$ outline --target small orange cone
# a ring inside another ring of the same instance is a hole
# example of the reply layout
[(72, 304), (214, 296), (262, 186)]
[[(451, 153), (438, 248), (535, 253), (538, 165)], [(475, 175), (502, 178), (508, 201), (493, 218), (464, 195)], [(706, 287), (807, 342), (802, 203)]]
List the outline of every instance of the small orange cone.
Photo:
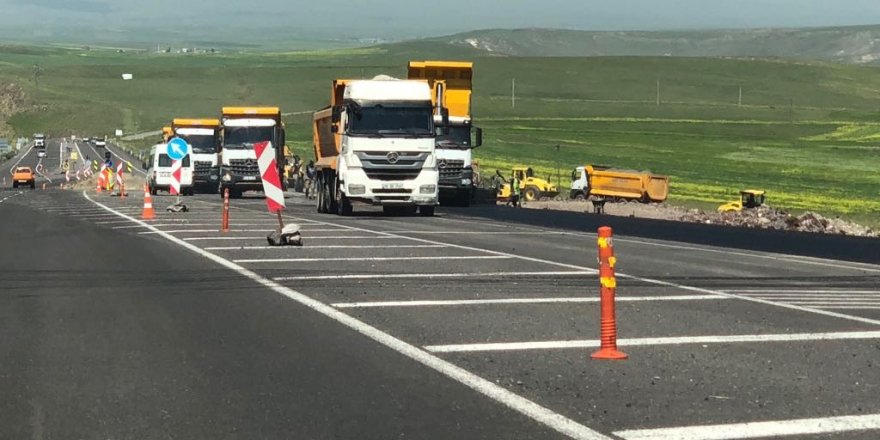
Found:
[(224, 194), (224, 201), (222, 211), (221, 232), (226, 233), (230, 231), (229, 224), (229, 190), (230, 189), (226, 188)]
[(144, 204), (143, 208), (142, 219), (146, 220), (150, 220), (155, 218), (155, 213), (152, 204), (152, 200), (149, 188), (147, 185), (144, 185)]

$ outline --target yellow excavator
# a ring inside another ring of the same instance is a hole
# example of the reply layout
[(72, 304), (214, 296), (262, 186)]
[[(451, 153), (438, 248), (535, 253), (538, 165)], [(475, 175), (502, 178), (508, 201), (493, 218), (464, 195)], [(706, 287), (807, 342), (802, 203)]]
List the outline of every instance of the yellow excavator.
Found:
[[(559, 193), (558, 187), (543, 179), (534, 176), (534, 172), (531, 167), (521, 166), (512, 167), (511, 178), (516, 177), (520, 184), (521, 194), (522, 200), (529, 201), (534, 201), (543, 198), (556, 197)], [(506, 202), (511, 196), (511, 187), (508, 179), (499, 188), (497, 195), (497, 201), (502, 202)]]
[(740, 192), (741, 198), (740, 200), (726, 203), (718, 207), (717, 212), (739, 212), (745, 209), (753, 209), (762, 206), (765, 201), (765, 196), (766, 192), (763, 190), (744, 190)]

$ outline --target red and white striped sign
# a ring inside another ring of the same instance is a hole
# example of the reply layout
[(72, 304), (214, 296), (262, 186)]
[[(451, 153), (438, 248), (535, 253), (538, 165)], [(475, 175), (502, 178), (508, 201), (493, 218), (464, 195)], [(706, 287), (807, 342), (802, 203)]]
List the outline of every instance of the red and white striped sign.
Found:
[(275, 149), (273, 148), (272, 143), (267, 141), (258, 143), (254, 145), (261, 176), (268, 209), (271, 213), (279, 212), (285, 208), (285, 201), (277, 166)]
[(70, 180), (69, 171), (65, 171), (65, 178), (66, 182), (70, 182)]
[(117, 178), (117, 183), (121, 185), (123, 184), (123, 176), (124, 164), (121, 160), (117, 166), (117, 175), (116, 180)]
[(76, 174), (75, 172), (75, 177), (78, 182), (80, 180), (80, 176), (81, 170), (77, 169)]
[(182, 161), (178, 160), (173, 160), (171, 167), (171, 182), (169, 190), (172, 195), (180, 195), (180, 191), (182, 172)]

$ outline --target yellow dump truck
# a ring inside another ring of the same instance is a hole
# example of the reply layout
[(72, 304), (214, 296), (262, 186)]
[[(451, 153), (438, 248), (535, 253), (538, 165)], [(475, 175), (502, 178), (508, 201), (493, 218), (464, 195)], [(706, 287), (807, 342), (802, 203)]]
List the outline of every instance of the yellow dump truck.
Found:
[(174, 132), (171, 126), (164, 126), (162, 129), (162, 137), (163, 143), (167, 143), (172, 136), (173, 138)]
[(591, 196), (619, 200), (636, 200), (644, 202), (664, 202), (668, 196), (669, 188), (669, 177), (645, 172), (613, 169), (609, 167), (588, 165), (575, 168), (572, 172), (570, 198), (582, 200)]
[[(473, 170), (472, 149), (482, 145), (482, 129), (472, 126), (472, 99), (473, 63), (460, 61), (411, 61), (408, 66), (408, 78), (412, 80), (427, 80), (432, 90), (432, 101), (435, 107), (434, 118), (437, 131), (435, 152), (438, 160), (440, 197), (442, 204), (468, 206), (473, 198), (475, 187), (475, 180)], [(448, 118), (444, 126), (443, 108), (448, 109)]]

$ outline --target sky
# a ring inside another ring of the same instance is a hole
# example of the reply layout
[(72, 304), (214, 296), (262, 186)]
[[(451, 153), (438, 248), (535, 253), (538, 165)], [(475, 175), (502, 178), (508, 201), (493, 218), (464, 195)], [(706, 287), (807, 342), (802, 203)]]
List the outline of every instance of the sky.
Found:
[(880, 24), (880, 0), (444, 0), (440, 1), (400, 0), (130, 0), (0, 0), (4, 27), (49, 33), (61, 30), (87, 27), (96, 32), (149, 27), (167, 29), (183, 34), (191, 32), (222, 35), (224, 31), (247, 29), (259, 32), (260, 27), (284, 28), (288, 33), (319, 38), (356, 37), (406, 38), (441, 35), (476, 29), (537, 27), (591, 30), (641, 30), (832, 26), (866, 24)]

